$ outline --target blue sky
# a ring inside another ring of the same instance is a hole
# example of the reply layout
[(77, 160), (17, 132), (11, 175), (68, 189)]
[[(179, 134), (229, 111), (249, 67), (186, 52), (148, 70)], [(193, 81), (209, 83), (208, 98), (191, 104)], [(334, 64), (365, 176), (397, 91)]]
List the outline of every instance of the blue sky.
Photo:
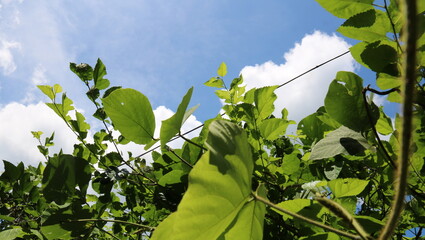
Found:
[[(96, 0), (78, 1), (14, 0), (0, 0), (0, 158), (16, 163), (22, 161), (33, 165), (43, 159), (36, 149), (37, 141), (31, 137), (30, 130), (41, 130), (48, 134), (55, 130), (57, 147), (69, 152), (75, 139), (63, 122), (42, 104), (47, 100), (36, 88), (37, 84), (60, 84), (74, 102), (77, 108), (84, 111), (87, 118), (94, 110), (85, 97), (85, 87), (69, 69), (69, 62), (95, 64), (100, 57), (108, 69), (107, 78), (115, 85), (137, 89), (149, 97), (159, 121), (172, 115), (188, 88), (195, 87), (191, 105), (201, 104), (184, 129), (188, 129), (216, 115), (221, 105), (214, 93), (214, 89), (206, 87), (202, 84), (215, 74), (220, 62), (226, 62), (228, 69), (227, 81), (243, 73), (249, 88), (282, 83), (318, 64), (345, 51), (355, 42), (336, 33), (336, 29), (343, 21), (328, 13), (312, 0), (290, 1), (273, 0), (257, 1), (246, 0), (224, 1), (173, 0), (165, 1), (119, 1), (115, 0), (105, 1)], [(321, 106), (329, 83), (339, 70), (354, 71), (368, 81), (374, 80), (374, 75), (362, 68), (348, 55), (278, 90), (277, 110), (287, 106), (291, 118), (298, 121)], [(138, 153), (143, 152), (139, 146), (128, 147)], [(97, 123), (89, 118), (89, 122), (95, 128)]]

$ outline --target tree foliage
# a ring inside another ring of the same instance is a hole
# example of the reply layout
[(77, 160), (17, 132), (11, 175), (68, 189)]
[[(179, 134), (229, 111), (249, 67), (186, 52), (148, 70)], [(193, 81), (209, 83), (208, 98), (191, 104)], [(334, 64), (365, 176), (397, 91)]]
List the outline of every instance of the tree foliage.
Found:
[[(79, 140), (72, 153), (51, 153), (49, 148), (54, 144), (54, 134), (43, 138), (44, 133), (37, 131), (31, 132), (39, 142), (38, 149), (47, 161), (36, 166), (15, 165), (3, 159), (4, 171), (0, 177), (0, 237), (6, 239), (277, 239), (374, 239), (380, 234), (392, 208), (392, 198), (398, 190), (393, 187), (395, 180), (394, 171), (400, 167), (399, 151), (403, 146), (400, 134), (404, 120), (398, 113), (394, 119), (387, 116), (383, 108), (375, 105), (369, 92), (387, 96), (387, 100), (398, 103), (403, 102), (403, 55), (406, 43), (402, 41), (406, 32), (403, 28), (404, 18), (396, 0), (382, 6), (375, 4), (373, 0), (317, 0), (324, 8), (337, 17), (347, 19), (338, 30), (344, 36), (360, 41), (349, 50), (356, 61), (376, 73), (376, 84), (382, 89), (376, 90), (364, 85), (360, 77), (350, 72), (338, 72), (330, 86), (322, 107), (299, 122), (295, 136), (286, 134), (288, 126), (297, 123), (288, 119), (286, 109), (281, 110), (281, 117), (275, 115), (274, 101), (278, 98), (274, 92), (280, 86), (269, 86), (246, 91), (242, 75), (226, 84), (227, 66), (223, 62), (218, 69), (217, 75), (206, 82), (206, 86), (217, 88), (216, 94), (224, 103), (222, 109), (225, 113), (205, 122), (199, 136), (188, 140), (180, 128), (197, 107), (189, 108), (193, 87), (188, 90), (173, 116), (161, 123), (160, 136), (155, 136), (155, 119), (149, 99), (137, 90), (110, 86), (105, 65), (99, 59), (94, 68), (87, 64), (70, 63), (70, 68), (87, 88), (86, 94), (97, 110), (92, 115), (102, 124), (103, 128), (91, 130), (84, 115), (78, 111), (59, 85), (37, 87), (51, 100), (47, 104), (66, 124)], [(395, 229), (394, 238), (401, 239), (409, 231), (415, 232), (418, 240), (425, 225), (425, 181), (424, 177), (425, 137), (425, 33), (425, 3), (419, 0), (416, 19), (419, 24), (416, 41), (415, 92), (413, 106), (413, 131), (404, 210)], [(154, 161), (147, 164), (146, 155), (134, 156), (131, 152), (123, 153), (119, 148), (130, 142), (143, 145)], [(172, 149), (166, 144), (175, 137), (181, 137), (186, 141), (180, 149)], [(160, 150), (152, 147), (159, 143)]]

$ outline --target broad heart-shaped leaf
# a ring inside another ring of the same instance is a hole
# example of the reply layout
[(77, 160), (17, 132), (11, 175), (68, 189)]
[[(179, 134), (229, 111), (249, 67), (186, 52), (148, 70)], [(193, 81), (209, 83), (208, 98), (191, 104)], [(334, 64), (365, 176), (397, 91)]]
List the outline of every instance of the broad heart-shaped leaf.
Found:
[(398, 76), (399, 74), (397, 65), (399, 58), (397, 50), (397, 46), (395, 42), (387, 40), (378, 40), (380, 41), (368, 42), (361, 42), (350, 48), (350, 51), (354, 59), (364, 66), (376, 72), (381, 73), (385, 73), (392, 76)]
[(105, 65), (103, 63), (100, 59), (98, 59), (94, 70), (93, 73), (93, 77), (95, 85), (96, 88), (100, 90), (107, 88), (110, 84), (109, 80), (102, 78), (107, 74)]
[(105, 111), (112, 121), (116, 129), (127, 139), (139, 144), (147, 144), (154, 138), (155, 122), (155, 117), (150, 103), (147, 97), (141, 93), (133, 89), (117, 89), (110, 94), (105, 98), (102, 99)]
[(179, 132), (184, 122), (193, 112), (197, 107), (198, 106), (192, 107), (194, 108), (189, 109), (188, 114), (186, 114), (186, 110), (190, 101), (192, 94), (193, 90), (192, 86), (186, 93), (178, 107), (177, 111), (174, 115), (167, 119), (163, 121), (162, 120), (162, 125), (160, 131), (160, 135), (161, 147), (164, 147), (167, 142)]
[(351, 17), (346, 21), (338, 28), (338, 32), (342, 34), (347, 37), (359, 40), (368, 41), (370, 42), (387, 38), (386, 33), (392, 30), (387, 16), (384, 12), (375, 9), (371, 9), (364, 12), (355, 15)]
[[(264, 217), (266, 212), (266, 208), (264, 204), (258, 201), (251, 201), (245, 205), (240, 212), (233, 222), (231, 228), (219, 238), (219, 240), (223, 239), (238, 239), (251, 240), (262, 239), (263, 231)], [(262, 183), (257, 190), (257, 195), (267, 199), (266, 192), (266, 188)]]
[(272, 119), (267, 119), (260, 123), (259, 128), (261, 134), (265, 139), (270, 140), (272, 141), (285, 134), (286, 130), (289, 125), (289, 124), (293, 124), (296, 122), (292, 121), (288, 121), (283, 119), (275, 118), (270, 118)]
[(279, 86), (269, 86), (267, 87), (263, 87), (255, 90), (254, 95), (254, 99), (256, 108), (258, 111), (258, 119), (262, 120), (269, 116), (269, 115), (273, 113), (274, 109), (274, 102), (277, 98), (276, 93), (275, 95), (274, 90)]
[(375, 0), (316, 0), (320, 5), (332, 14), (336, 16), (337, 17), (344, 18), (348, 18), (354, 15), (365, 11), (373, 8), (372, 4)]
[(77, 184), (84, 193), (87, 189), (91, 174), (91, 170), (88, 162), (84, 159), (70, 155), (60, 155), (55, 157), (50, 158), (43, 173), (42, 186), (43, 184), (43, 194), (47, 201), (54, 201), (58, 204), (64, 204), (75, 191)]
[(371, 147), (366, 139), (358, 132), (356, 132), (344, 126), (342, 126), (334, 131), (328, 134), (316, 144), (313, 146), (312, 151), (310, 156), (310, 160), (314, 160), (328, 158), (341, 154), (356, 155), (363, 152)]
[[(300, 211), (304, 208), (308, 206), (312, 205), (312, 200), (308, 199), (292, 199), (294, 200), (289, 200), (282, 202), (278, 204), (277, 205), (282, 208), (290, 211), (296, 213)], [(288, 219), (292, 219), (293, 217), (291, 216), (274, 209), (271, 209), (278, 213), (282, 215), (282, 216), (285, 221)]]
[[(306, 117), (299, 122), (297, 129), (303, 137), (299, 139), (306, 145), (311, 145), (324, 137), (324, 133), (335, 129), (329, 125), (335, 125), (335, 120), (330, 120), (326, 122), (319, 118), (321, 116), (325, 116), (325, 113), (327, 118), (331, 119), (327, 113), (324, 107), (320, 107), (316, 112)], [(331, 123), (329, 124), (325, 122)]]
[(20, 226), (16, 226), (11, 229), (2, 230), (0, 233), (0, 238), (3, 239), (16, 239), (24, 236), (26, 234)]
[[(238, 228), (234, 231), (240, 231), (240, 225), (234, 220), (242, 214), (244, 219), (248, 217), (251, 219), (258, 218), (258, 222), (263, 221), (258, 210), (250, 211), (244, 208), (253, 208), (250, 204), (252, 187), (252, 176), (254, 164), (246, 134), (243, 130), (233, 123), (222, 120), (218, 120), (211, 123), (209, 127), (209, 134), (206, 143), (208, 150), (196, 164), (189, 175), (189, 183), (188, 188), (180, 203), (176, 212), (172, 214), (159, 225), (153, 235), (152, 239), (178, 239), (187, 240), (216, 239), (234, 226)], [(250, 236), (259, 236), (263, 230), (253, 225), (249, 225), (243, 230), (251, 232), (256, 231)]]
[[(371, 126), (363, 98), (362, 93), (363, 85), (363, 80), (355, 74), (350, 72), (338, 72), (335, 80), (332, 81), (329, 87), (325, 100), (325, 107), (330, 116), (343, 125), (357, 132), (365, 131), (371, 128)], [(372, 101), (372, 105), (367, 105), (371, 112), (372, 124), (375, 124), (379, 116), (379, 109)]]
[(368, 184), (369, 182), (368, 180), (364, 180), (352, 178), (347, 178), (343, 179), (338, 179), (332, 180), (328, 182), (328, 186), (331, 190), (334, 195), (338, 198), (342, 197), (355, 196), (361, 193)]

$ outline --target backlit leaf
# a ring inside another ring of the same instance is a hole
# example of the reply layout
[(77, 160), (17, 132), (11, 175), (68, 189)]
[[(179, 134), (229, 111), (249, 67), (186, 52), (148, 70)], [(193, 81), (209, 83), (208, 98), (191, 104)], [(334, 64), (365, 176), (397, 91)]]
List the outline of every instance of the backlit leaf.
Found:
[(334, 131), (326, 135), (326, 137), (321, 140), (313, 146), (311, 155), (310, 156), (310, 160), (314, 160), (328, 158), (341, 154), (355, 155), (363, 152), (371, 147), (368, 142), (361, 134), (343, 126)]
[[(368, 130), (371, 127), (362, 94), (363, 86), (363, 80), (355, 74), (350, 72), (338, 72), (335, 80), (332, 81), (325, 99), (325, 104), (326, 112), (333, 118), (345, 126), (355, 131), (359, 132)], [(375, 124), (379, 116), (379, 110), (373, 102), (368, 108), (371, 110), (372, 124)]]
[(227, 67), (225, 63), (223, 62), (222, 62), (219, 67), (217, 71), (218, 76), (223, 77), (227, 74)]
[(95, 85), (96, 88), (100, 90), (104, 89), (108, 87), (110, 83), (108, 79), (104, 79), (103, 77), (107, 74), (105, 65), (103, 63), (100, 59), (98, 59), (94, 70), (93, 73), (93, 77)]
[(369, 182), (368, 180), (364, 180), (352, 178), (346, 178), (344, 179), (337, 179), (329, 181), (328, 182), (328, 186), (331, 190), (334, 195), (338, 198), (342, 197), (355, 196), (361, 193), (365, 188), (368, 184)]
[[(189, 175), (189, 186), (178, 207), (177, 212), (173, 213), (158, 226), (153, 235), (152, 239), (216, 239), (230, 227), (239, 214), (252, 219), (256, 216), (260, 216), (256, 207), (252, 207), (248, 201), (251, 197), (252, 174), (254, 165), (249, 144), (247, 141), (246, 133), (236, 125), (227, 121), (218, 120), (211, 123), (209, 127), (209, 135), (206, 143), (209, 151), (204, 154), (191, 171)], [(257, 225), (256, 231), (263, 232)], [(234, 231), (238, 232), (239, 227)], [(254, 235), (259, 236), (260, 232)], [(255, 209), (251, 212), (249, 209)], [(258, 219), (260, 223), (263, 220)]]
[(277, 98), (276, 93), (275, 95), (274, 90), (279, 86), (270, 86), (268, 87), (263, 87), (255, 90), (254, 97), (255, 105), (259, 115), (259, 119), (264, 119), (274, 112), (274, 102)]
[(387, 16), (384, 12), (374, 9), (370, 9), (364, 12), (359, 13), (351, 17), (340, 26), (337, 31), (344, 35), (344, 36), (359, 40), (368, 41), (370, 42), (387, 38), (386, 34), (391, 30), (391, 27)]
[(264, 138), (271, 141), (276, 139), (280, 136), (284, 135), (289, 124), (293, 124), (296, 122), (292, 121), (288, 121), (283, 119), (275, 118), (270, 118), (272, 119), (267, 119), (260, 123), (259, 128), (259, 129), (261, 133)]
[(208, 81), (203, 84), (210, 87), (224, 88), (224, 83), (222, 79), (217, 77), (214, 77), (208, 80)]
[[(294, 200), (289, 200), (282, 202), (278, 204), (277, 205), (282, 208), (289, 211), (296, 213), (300, 211), (304, 208), (308, 206), (312, 205), (312, 200), (308, 199), (292, 199)], [(284, 220), (290, 219), (294, 218), (292, 216), (285, 214), (277, 210), (273, 209), (271, 209), (282, 215)]]
[(337, 17), (344, 18), (348, 18), (354, 15), (365, 11), (373, 8), (372, 4), (375, 0), (316, 0), (320, 5), (332, 14), (336, 16)]
[(179, 132), (184, 122), (193, 112), (197, 107), (196, 105), (194, 108), (189, 109), (188, 114), (186, 114), (186, 111), (192, 95), (193, 90), (193, 86), (186, 93), (178, 107), (177, 111), (174, 115), (167, 119), (163, 121), (162, 120), (162, 124), (160, 132), (160, 136), (161, 146), (164, 147), (167, 142)]
[(110, 93), (108, 97), (102, 99), (105, 111), (112, 121), (116, 129), (127, 139), (139, 144), (147, 144), (154, 138), (155, 122), (155, 117), (150, 103), (146, 96), (139, 92), (133, 89), (118, 89)]

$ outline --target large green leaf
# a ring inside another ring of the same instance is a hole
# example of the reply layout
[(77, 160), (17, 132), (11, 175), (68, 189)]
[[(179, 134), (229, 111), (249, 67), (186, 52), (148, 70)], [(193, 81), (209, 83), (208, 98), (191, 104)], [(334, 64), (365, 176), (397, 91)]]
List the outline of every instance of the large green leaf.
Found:
[[(263, 231), (264, 218), (266, 211), (266, 205), (258, 201), (251, 201), (243, 207), (238, 215), (233, 222), (230, 229), (225, 232), (219, 239), (238, 239), (251, 240), (262, 239)], [(266, 199), (266, 189), (264, 185), (260, 185), (257, 190), (256, 194)]]
[(192, 86), (186, 93), (178, 107), (177, 111), (174, 115), (167, 119), (163, 121), (162, 120), (162, 125), (160, 131), (160, 138), (162, 148), (172, 137), (173, 137), (179, 132), (182, 126), (187, 119), (194, 111), (198, 106), (193, 107), (186, 112), (189, 103), (192, 95), (193, 90)]
[(363, 152), (371, 147), (366, 139), (358, 132), (356, 132), (346, 127), (342, 126), (334, 131), (326, 135), (326, 137), (319, 141), (313, 148), (310, 156), (310, 160), (314, 160), (328, 158), (341, 154), (356, 155)]
[[(227, 232), (231, 235), (241, 232), (241, 226), (239, 222), (245, 223), (246, 218), (255, 219), (260, 223), (262, 219), (263, 210), (256, 205), (249, 204), (251, 199), (252, 175), (254, 164), (246, 134), (243, 130), (233, 123), (221, 120), (210, 123), (208, 137), (206, 144), (209, 149), (196, 164), (189, 175), (189, 186), (178, 207), (177, 212), (173, 213), (158, 226), (153, 235), (153, 239), (216, 239)], [(262, 230), (258, 224), (250, 224), (243, 229), (250, 232), (252, 236), (261, 236)], [(243, 219), (235, 221), (240, 215)]]
[(257, 109), (259, 114), (258, 118), (262, 120), (269, 116), (269, 115), (273, 113), (274, 109), (274, 102), (277, 98), (276, 93), (275, 95), (274, 90), (279, 86), (269, 86), (267, 87), (263, 87), (255, 90), (254, 97), (256, 109)]
[(366, 42), (361, 42), (357, 44), (350, 48), (350, 52), (355, 60), (364, 66), (378, 73), (384, 73), (388, 74), (392, 76), (398, 76), (399, 72), (397, 68), (397, 64), (399, 60), (396, 43), (392, 41), (386, 40), (378, 40), (380, 41)]
[(332, 14), (336, 16), (337, 17), (344, 18), (348, 18), (354, 15), (365, 11), (373, 8), (372, 4), (375, 0), (316, 0), (320, 5)]
[(342, 197), (355, 196), (361, 193), (365, 188), (368, 184), (369, 182), (368, 180), (364, 180), (352, 178), (346, 178), (344, 179), (336, 179), (328, 182), (328, 185), (334, 195), (338, 198)]
[(363, 80), (355, 74), (350, 72), (338, 72), (335, 80), (332, 81), (325, 99), (325, 107), (330, 116), (346, 127), (358, 132), (367, 130), (371, 128), (370, 120), (374, 125), (379, 117), (379, 108), (372, 102), (368, 107), (371, 112), (371, 119), (369, 120), (362, 94), (363, 86)]
[(0, 233), (0, 239), (6, 239), (4, 240), (11, 239), (16, 239), (24, 236), (26, 234), (20, 226), (16, 226), (11, 229), (3, 230)]
[(120, 131), (125, 138), (139, 144), (147, 144), (154, 138), (155, 122), (155, 117), (150, 103), (147, 97), (141, 93), (133, 89), (117, 89), (110, 94), (105, 98), (102, 99), (105, 111), (112, 121), (116, 129)]
[(272, 141), (285, 134), (287, 128), (290, 124), (294, 124), (296, 122), (292, 121), (288, 121), (283, 119), (275, 118), (270, 118), (272, 119), (267, 119), (260, 123), (259, 128), (261, 134), (265, 139), (270, 140)]
[(347, 37), (359, 40), (368, 41), (374, 41), (387, 38), (386, 33), (392, 30), (387, 16), (384, 12), (378, 10), (372, 9), (367, 10), (367, 11), (354, 15), (344, 22), (338, 30), (340, 33)]
[(82, 192), (87, 191), (89, 181), (91, 176), (91, 170), (88, 162), (84, 159), (70, 155), (60, 155), (55, 157), (50, 158), (44, 171), (42, 180), (43, 188), (43, 194), (47, 201), (54, 201), (58, 204), (64, 204), (75, 191), (75, 187), (78, 185)]

